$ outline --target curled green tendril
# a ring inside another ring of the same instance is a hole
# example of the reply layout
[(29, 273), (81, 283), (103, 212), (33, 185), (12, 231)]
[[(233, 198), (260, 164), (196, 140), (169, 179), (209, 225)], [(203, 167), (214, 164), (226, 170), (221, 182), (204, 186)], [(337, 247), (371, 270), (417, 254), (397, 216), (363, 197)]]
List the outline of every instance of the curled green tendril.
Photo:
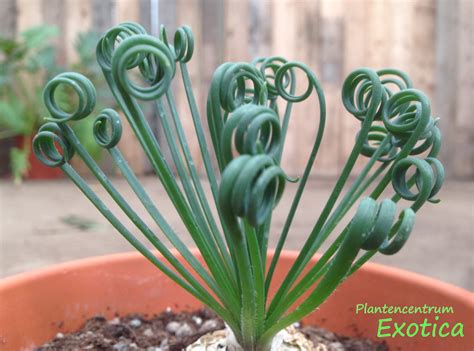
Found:
[[(227, 118), (229, 112), (233, 111), (240, 106), (245, 104), (252, 103), (256, 105), (264, 105), (267, 100), (268, 94), (265, 82), (259, 70), (253, 65), (246, 63), (226, 63), (218, 67), (213, 76), (209, 93), (207, 105), (207, 118), (212, 141), (220, 169), (223, 170), (224, 164), (220, 151), (223, 126)], [(253, 86), (249, 89), (247, 85)]]
[[(403, 72), (398, 70), (392, 69), (384, 69), (376, 71), (379, 77), (383, 86), (383, 92), (382, 101), (376, 114), (375, 115), (375, 120), (380, 120), (384, 104), (395, 92), (411, 88), (412, 84), (411, 79)], [(368, 90), (366, 98), (370, 97), (371, 93), (370, 89)], [(363, 98), (360, 95), (359, 98)]]
[[(444, 169), (440, 161), (434, 158), (429, 157), (424, 160), (422, 159), (410, 156), (396, 162), (392, 171), (392, 184), (394, 189), (399, 196), (405, 200), (414, 201), (413, 205), (411, 206), (416, 212), (426, 201), (430, 200), (432, 202), (437, 200), (432, 199), (439, 191), (444, 181)], [(415, 184), (418, 191), (417, 193), (411, 192), (407, 177), (407, 172), (411, 167), (415, 167)]]
[[(119, 88), (123, 89), (126, 93), (140, 100), (151, 100), (156, 99), (165, 94), (170, 85), (175, 73), (175, 64), (172, 52), (164, 43), (153, 37), (146, 35), (137, 35), (127, 38), (122, 41), (115, 50), (112, 57), (112, 72), (113, 78)], [(141, 66), (140, 72), (148, 74), (145, 77), (150, 84), (149, 86), (142, 86), (135, 83), (130, 79), (127, 73), (131, 68)]]
[(243, 155), (234, 159), (228, 164), (223, 173), (221, 183), (219, 190), (219, 200), (220, 208), (232, 217), (237, 217), (246, 218), (252, 226), (256, 227), (260, 225), (265, 221), (273, 207), (277, 204), (283, 193), (285, 185), (285, 175), (281, 168), (275, 164), (274, 160), (267, 155), (259, 155), (253, 156), (247, 155)]
[(342, 99), (345, 109), (355, 117), (362, 121), (368, 116), (374, 119), (383, 101), (385, 95), (383, 93), (384, 89), (378, 75), (370, 69), (363, 68), (354, 71), (347, 77), (343, 84), (342, 93)]
[[(110, 29), (99, 41), (96, 48), (96, 55), (98, 63), (104, 71), (110, 72), (112, 68), (112, 57), (117, 46), (125, 39), (133, 36), (146, 34), (146, 30), (141, 25), (130, 22), (125, 22)], [(134, 60), (130, 63), (130, 69), (137, 66), (143, 59), (143, 55), (137, 55)]]
[(165, 26), (161, 25), (160, 28), (160, 40), (166, 45), (173, 51), (175, 57), (175, 61), (183, 63), (187, 63), (191, 60), (194, 50), (194, 36), (190, 27), (186, 25), (178, 28), (175, 33), (173, 43), (173, 45), (170, 45), (167, 34)]
[[(257, 58), (252, 62), (255, 66), (259, 67), (260, 71), (266, 82), (268, 93), (268, 98), (273, 99), (279, 96), (279, 92), (276, 86), (276, 74), (280, 67), (288, 62), (285, 58), (278, 56), (274, 56), (266, 58)], [(293, 72), (287, 70), (280, 80), (281, 89), (286, 89), (291, 86), (291, 84), (295, 83), (295, 76)]]
[(175, 33), (174, 40), (174, 48), (176, 57), (176, 61), (179, 61), (185, 63), (190, 61), (192, 57), (194, 50), (194, 37), (192, 32), (189, 26), (184, 26), (179, 28)]
[[(262, 104), (266, 101), (267, 95), (267, 90), (263, 79), (258, 70), (253, 66), (247, 63), (234, 63), (227, 66), (222, 75), (216, 75), (221, 78), (219, 82), (219, 96), (221, 108), (228, 112), (232, 112), (238, 107), (245, 103)], [(249, 90), (246, 86), (247, 82), (251, 82), (252, 86)], [(247, 96), (247, 92), (251, 92), (252, 96)]]
[[(302, 63), (294, 61), (292, 61), (284, 64), (279, 67), (276, 73), (275, 80), (275, 86), (277, 90), (279, 95), (286, 101), (295, 103), (303, 101), (307, 99), (311, 94), (314, 88), (314, 84), (312, 78), (315, 75), (310, 71), (309, 67)], [(296, 96), (293, 92), (288, 92), (287, 89), (290, 86), (288, 77), (290, 76), (291, 70), (296, 69), (294, 68), (302, 70), (305, 74), (307, 79), (307, 86), (302, 94)]]
[(396, 206), (395, 202), (389, 199), (385, 199), (378, 204), (374, 199), (369, 197), (362, 200), (354, 217), (349, 226), (348, 236), (360, 236), (359, 248), (365, 250), (376, 250), (385, 255), (392, 255), (398, 252), (404, 245), (408, 239), (414, 225), (415, 213), (412, 208), (407, 208), (402, 211), (396, 223), (394, 224), (396, 212)]
[(434, 124), (426, 137), (424, 136), (419, 139), (420, 144), (416, 146), (410, 151), (410, 155), (418, 155), (423, 153), (431, 148), (429, 154), (435, 156), (438, 154), (441, 143), (441, 134), (439, 128)]
[(402, 147), (417, 129), (419, 123), (426, 120), (429, 121), (423, 130), (421, 134), (417, 136), (417, 139), (425, 138), (430, 132), (433, 126), (434, 121), (430, 116), (431, 110), (429, 101), (425, 94), (418, 90), (414, 89), (407, 89), (398, 92), (391, 96), (384, 107), (382, 115), (382, 120), (386, 129), (393, 135), (394, 139), (393, 141), (395, 145)]
[(102, 147), (108, 149), (112, 148), (116, 146), (120, 140), (122, 133), (122, 126), (120, 118), (118, 114), (115, 110), (111, 109), (104, 109), (97, 117), (94, 122), (93, 127), (93, 134), (96, 142)]
[(384, 199), (378, 207), (377, 214), (373, 224), (369, 225), (369, 230), (366, 235), (366, 238), (361, 247), (365, 250), (371, 250), (378, 249), (388, 236), (396, 213), (396, 204), (392, 201), (388, 199)]
[(74, 156), (74, 148), (68, 140), (64, 137), (60, 128), (55, 122), (48, 122), (41, 126), (41, 127), (33, 140), (32, 148), (35, 155), (40, 162), (49, 167), (58, 167), (69, 161)]
[(183, 26), (178, 28), (174, 34), (173, 45), (170, 44), (168, 40), (168, 34), (166, 34), (166, 30), (165, 26), (161, 25), (160, 28), (160, 40), (173, 51), (175, 58), (174, 58), (176, 62), (186, 63), (190, 61), (193, 56), (194, 50), (194, 34), (189, 26)]
[[(361, 154), (367, 157), (372, 157), (379, 149), (381, 147), (384, 140), (388, 139), (380, 153), (378, 160), (382, 162), (387, 162), (392, 160), (396, 157), (395, 146), (390, 143), (389, 133), (384, 126), (378, 125), (371, 125), (368, 133), (361, 150)], [(356, 140), (358, 137), (360, 132), (356, 135)]]
[[(45, 105), (52, 117), (57, 122), (65, 122), (71, 120), (79, 120), (88, 116), (94, 109), (96, 101), (96, 92), (95, 88), (89, 79), (78, 73), (69, 72), (59, 74), (47, 84), (44, 91), (43, 98)], [(61, 84), (72, 89), (77, 96), (77, 106), (73, 112), (68, 112), (63, 110), (58, 105), (55, 98), (55, 91)]]
[(412, 88), (413, 84), (410, 78), (407, 74), (402, 71), (394, 69), (382, 69), (377, 71), (378, 76), (379, 76), (387, 94), (391, 96), (393, 93), (391, 86), (395, 86), (399, 90), (404, 90), (410, 88)]
[(415, 211), (411, 208), (407, 208), (403, 210), (397, 223), (391, 228), (390, 235), (380, 246), (377, 251), (385, 255), (392, 255), (396, 253), (401, 250), (407, 241), (411, 233), (414, 226), (415, 218)]
[(278, 154), (280, 147), (280, 138), (281, 134), (280, 123), (278, 117), (273, 110), (267, 107), (254, 105), (250, 104), (241, 106), (231, 113), (224, 125), (221, 141), (221, 149), (224, 165), (228, 164), (233, 158), (232, 151), (234, 147), (240, 155), (246, 154), (253, 155), (264, 153), (274, 158)]
[[(392, 90), (394, 86), (397, 90), (404, 90), (412, 87), (412, 83), (409, 77), (404, 73), (398, 70), (390, 69), (384, 69), (376, 72), (382, 85), (382, 100), (374, 116), (374, 120), (380, 120), (384, 104), (394, 93)], [(361, 80), (356, 84), (357, 88), (353, 92), (354, 101), (359, 108), (369, 105), (372, 95), (372, 90), (373, 82), (369, 79), (361, 77)]]
[[(435, 203), (439, 202), (441, 200), (435, 199), (434, 200), (434, 196), (440, 191), (445, 179), (445, 173), (443, 164), (437, 159), (433, 157), (428, 157), (424, 159), (432, 168), (434, 172), (434, 178), (435, 180), (429, 197), (429, 201)], [(418, 188), (422, 187), (418, 184)]]
[(376, 215), (372, 223), (368, 222), (368, 232), (364, 234), (365, 239), (361, 246), (362, 249), (367, 250), (377, 250), (381, 253), (387, 255), (392, 255), (399, 251), (405, 244), (413, 228), (415, 216), (415, 212), (410, 208), (404, 209), (401, 214), (399, 219), (394, 226), (394, 221), (396, 213), (396, 206), (395, 202), (389, 199), (385, 199), (377, 206)]

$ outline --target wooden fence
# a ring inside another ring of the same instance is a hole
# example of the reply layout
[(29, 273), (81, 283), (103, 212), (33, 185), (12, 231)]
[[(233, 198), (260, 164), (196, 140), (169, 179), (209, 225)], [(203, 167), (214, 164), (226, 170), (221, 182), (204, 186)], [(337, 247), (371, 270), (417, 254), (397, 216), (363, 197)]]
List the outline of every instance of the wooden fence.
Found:
[[(222, 62), (249, 60), (257, 56), (280, 55), (307, 63), (322, 81), (328, 104), (328, 122), (323, 146), (317, 162), (317, 174), (333, 176), (339, 172), (347, 157), (359, 126), (358, 122), (344, 111), (340, 99), (340, 90), (344, 77), (352, 70), (360, 66), (400, 68), (410, 74), (416, 87), (423, 90), (433, 99), (433, 115), (442, 117), (440, 124), (445, 141), (441, 157), (450, 176), (466, 178), (474, 176), (474, 125), (470, 113), (473, 109), (473, 37), (474, 0), (321, 0), (315, 1), (265, 0), (136, 0), (0, 0), (2, 7), (0, 14), (0, 29), (2, 34), (14, 36), (30, 26), (46, 23), (58, 26), (62, 32), (57, 41), (60, 61), (69, 62), (75, 59), (73, 44), (76, 33), (90, 29), (101, 31), (123, 21), (138, 21), (151, 31), (157, 30), (156, 23), (164, 23), (171, 34), (179, 25), (190, 24), (195, 35), (197, 45), (190, 69), (198, 101), (204, 108), (210, 79), (215, 68)], [(317, 106), (310, 103), (297, 109), (290, 125), (284, 167), (292, 173), (299, 173), (311, 148), (317, 122)], [(137, 147), (129, 143), (125, 151), (136, 170), (145, 171), (147, 167)], [(181, 109), (185, 104), (183, 94), (178, 92), (177, 98)], [(191, 130), (193, 122), (183, 114), (184, 124)]]

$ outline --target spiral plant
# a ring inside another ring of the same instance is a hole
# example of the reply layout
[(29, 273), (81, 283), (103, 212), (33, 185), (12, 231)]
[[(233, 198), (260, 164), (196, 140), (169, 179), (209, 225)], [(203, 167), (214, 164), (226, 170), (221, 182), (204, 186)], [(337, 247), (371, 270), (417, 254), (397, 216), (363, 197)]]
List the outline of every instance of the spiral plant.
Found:
[[(162, 26), (159, 38), (148, 35), (142, 26), (127, 22), (111, 28), (97, 44), (97, 60), (122, 113), (107, 108), (98, 114), (91, 132), (99, 145), (107, 150), (121, 174), (162, 233), (176, 250), (171, 251), (155, 230), (149, 227), (80, 143), (69, 124), (87, 117), (93, 111), (96, 100), (95, 88), (87, 78), (77, 73), (61, 73), (50, 81), (44, 89), (44, 102), (50, 114), (32, 142), (36, 157), (47, 166), (60, 168), (125, 239), (166, 275), (219, 315), (231, 330), (243, 350), (269, 350), (274, 335), (313, 311), (346, 279), (377, 253), (392, 255), (401, 249), (412, 231), (416, 212), (427, 202), (438, 202), (435, 198), (443, 183), (444, 169), (437, 157), (441, 142), (440, 130), (431, 114), (430, 103), (424, 93), (413, 88), (410, 78), (400, 70), (360, 68), (349, 74), (342, 86), (342, 101), (346, 110), (361, 123), (354, 145), (331, 194), (292, 266), (281, 283), (273, 282), (277, 293), (269, 295), (269, 287), (322, 141), (326, 118), (325, 98), (318, 78), (305, 64), (278, 57), (259, 58), (251, 62), (227, 62), (218, 67), (213, 76), (207, 100), (207, 121), (212, 148), (208, 148), (207, 138), (193, 93), (187, 65), (193, 56), (194, 40), (189, 26), (178, 28), (171, 45)], [(125, 117), (203, 259), (199, 261), (182, 241), (183, 235), (172, 228), (125, 160), (119, 147), (122, 130), (121, 116)], [(293, 179), (286, 175), (280, 164), (293, 105), (312, 97), (319, 105), (318, 127), (313, 146), (301, 177)], [(177, 109), (171, 83), (179, 67), (207, 179), (212, 196), (206, 197)], [(272, 211), (282, 197), (286, 181), (297, 182), (297, 190), (286, 218), (272, 260), (266, 265)], [(121, 210), (131, 220), (128, 227), (124, 224), (69, 163), (74, 154), (78, 155)], [(143, 112), (143, 104), (146, 100), (153, 102), (170, 154), (166, 157)], [(65, 111), (55, 100), (55, 90), (61, 85), (67, 86), (78, 96), (74, 111)], [(316, 263), (310, 260), (355, 205), (355, 213)], [(158, 251), (158, 255), (148, 249), (129, 229), (132, 223)], [(350, 178), (350, 174), (360, 156), (369, 159), (357, 176)], [(305, 90), (297, 96), (296, 73), (306, 78)], [(402, 198), (407, 207), (397, 210), (397, 204)], [(135, 79), (138, 71), (141, 81)]]

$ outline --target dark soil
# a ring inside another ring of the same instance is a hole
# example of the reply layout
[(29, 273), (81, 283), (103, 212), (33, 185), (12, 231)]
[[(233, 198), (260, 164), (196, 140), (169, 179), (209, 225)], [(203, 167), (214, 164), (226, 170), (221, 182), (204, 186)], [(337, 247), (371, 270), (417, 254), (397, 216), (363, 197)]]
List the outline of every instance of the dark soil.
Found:
[[(36, 349), (38, 351), (53, 351), (66, 350), (70, 351), (89, 350), (128, 351), (136, 350), (151, 351), (180, 351), (203, 335), (210, 332), (224, 328), (223, 322), (214, 314), (207, 310), (203, 309), (191, 313), (187, 312), (174, 313), (171, 309), (149, 318), (143, 315), (133, 314), (108, 320), (101, 316), (90, 318), (79, 331), (67, 334), (58, 333), (53, 340)], [(385, 343), (375, 343), (369, 340), (360, 338), (350, 338), (338, 335), (323, 329), (310, 326), (303, 326), (301, 331), (316, 344), (321, 343), (327, 346), (327, 351), (384, 351), (389, 350)]]

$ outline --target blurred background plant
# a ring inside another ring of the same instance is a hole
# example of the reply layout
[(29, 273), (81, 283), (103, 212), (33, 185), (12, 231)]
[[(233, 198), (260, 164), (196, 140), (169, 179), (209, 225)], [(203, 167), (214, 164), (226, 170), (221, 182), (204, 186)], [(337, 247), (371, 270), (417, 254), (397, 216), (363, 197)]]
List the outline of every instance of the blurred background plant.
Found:
[(16, 137), (18, 146), (10, 149), (10, 168), (13, 178), (18, 182), (27, 172), (30, 165), (29, 158), (31, 147), (31, 136), (33, 132), (41, 123), (41, 118), (46, 114), (42, 101), (42, 85), (59, 71), (55, 63), (55, 50), (51, 43), (51, 39), (58, 34), (58, 28), (50, 26), (40, 26), (31, 28), (22, 32), (18, 40), (0, 38), (0, 51), (1, 55), (0, 72), (0, 139)]
[[(53, 44), (53, 40), (60, 33), (56, 26), (41, 25), (32, 27), (22, 32), (17, 40), (0, 37), (0, 140), (10, 139), (14, 144), (9, 150), (9, 169), (14, 182), (19, 183), (25, 177), (50, 177), (54, 178), (60, 175), (56, 170), (45, 168), (36, 162), (31, 155), (31, 143), (32, 135), (44, 121), (46, 113), (42, 98), (43, 88), (47, 81), (60, 72), (65, 70), (72, 69), (89, 77), (97, 89), (99, 105), (95, 109), (100, 110), (106, 107), (114, 107), (113, 97), (107, 88), (95, 59), (95, 46), (99, 37), (97, 33), (93, 31), (78, 33), (74, 45), (78, 60), (68, 67), (58, 65), (57, 50)], [(94, 158), (99, 161), (101, 157), (101, 149), (94, 141), (92, 134), (92, 120), (88, 123), (76, 124), (73, 128), (83, 144)], [(56, 97), (59, 104), (64, 110), (70, 110), (75, 103), (75, 94), (70, 90), (62, 88), (57, 90)]]

